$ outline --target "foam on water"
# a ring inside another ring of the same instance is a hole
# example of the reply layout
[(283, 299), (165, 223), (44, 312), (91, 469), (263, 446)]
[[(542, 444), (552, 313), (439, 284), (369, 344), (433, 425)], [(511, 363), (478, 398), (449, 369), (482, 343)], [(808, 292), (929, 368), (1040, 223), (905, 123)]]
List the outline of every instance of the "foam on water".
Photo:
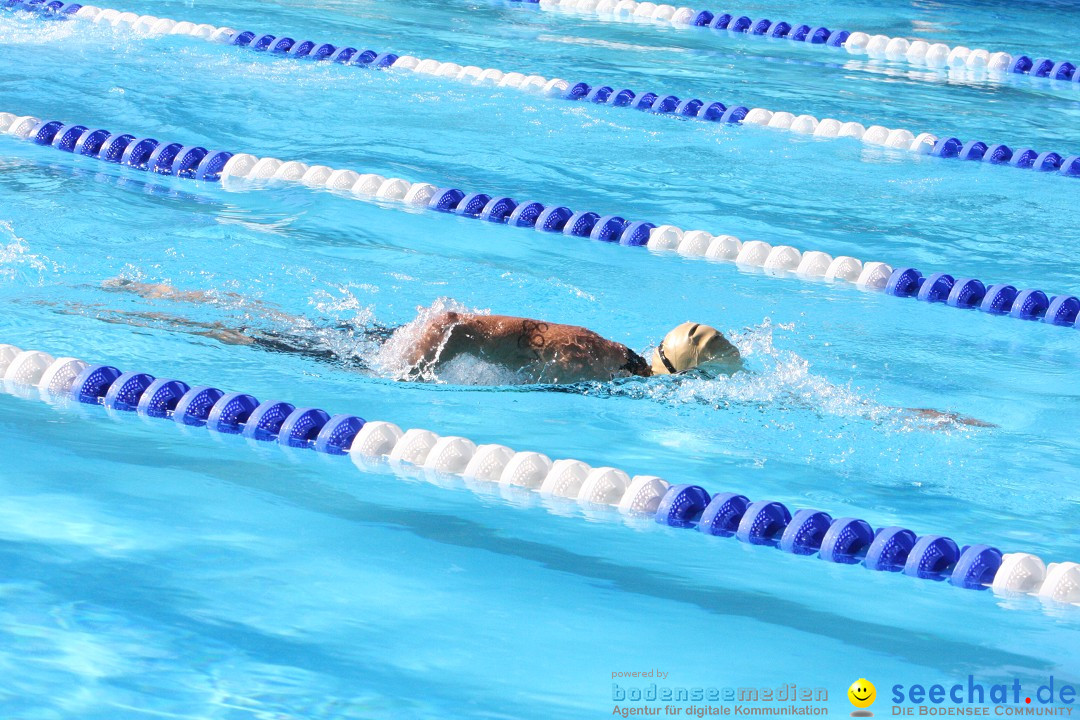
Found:
[(29, 242), (24, 238), (16, 234), (10, 222), (0, 220), (0, 282), (19, 280), (39, 285), (45, 283), (45, 276), (60, 271), (60, 266), (42, 254), (31, 252)]

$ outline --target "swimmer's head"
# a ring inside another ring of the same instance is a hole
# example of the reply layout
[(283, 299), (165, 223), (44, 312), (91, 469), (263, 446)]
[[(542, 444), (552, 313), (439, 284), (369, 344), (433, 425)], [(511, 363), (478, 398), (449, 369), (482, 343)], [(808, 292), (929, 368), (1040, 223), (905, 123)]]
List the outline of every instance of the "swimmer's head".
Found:
[(716, 329), (705, 324), (687, 322), (676, 327), (667, 334), (653, 353), (651, 367), (654, 375), (676, 374), (699, 368), (707, 372), (732, 374), (742, 369), (742, 361), (738, 350)]

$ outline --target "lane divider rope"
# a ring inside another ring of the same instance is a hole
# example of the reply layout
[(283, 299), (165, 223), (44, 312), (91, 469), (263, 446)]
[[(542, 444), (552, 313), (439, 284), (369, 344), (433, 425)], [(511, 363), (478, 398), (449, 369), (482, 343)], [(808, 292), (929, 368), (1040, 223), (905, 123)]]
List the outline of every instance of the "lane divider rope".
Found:
[(1065, 295), (1049, 296), (1043, 291), (1035, 288), (1019, 289), (1014, 285), (1003, 283), (987, 285), (975, 278), (957, 278), (947, 273), (934, 273), (925, 277), (917, 269), (908, 267), (894, 269), (885, 287), (886, 293), (900, 297), (914, 297), (925, 302), (946, 304), (951, 307), (963, 309), (978, 309), (983, 312), (1029, 320), (1035, 320), (1057, 325), (1070, 325), (1080, 328), (1080, 298)]
[(828, 28), (728, 13), (631, 0), (509, 0), (524, 5), (537, 5), (544, 10), (589, 15), (626, 22), (652, 22), (682, 30), (704, 28), (731, 36), (739, 35), (797, 42), (824, 48), (843, 48), (850, 54), (905, 63), (916, 67), (947, 68), (966, 71), (975, 76), (1001, 76), (1013, 74), (1080, 84), (1076, 63), (1026, 55), (928, 42), (923, 40)]
[(379, 69), (409, 71), (474, 84), (510, 88), (568, 100), (643, 111), (654, 115), (734, 125), (749, 124), (822, 138), (852, 138), (867, 144), (949, 159), (953, 158), (1080, 177), (1080, 156), (1066, 154), (971, 141), (873, 125), (868, 128), (860, 123), (766, 109), (639, 91), (545, 77), (418, 58), (292, 38), (172, 20), (53, 0), (50, 4), (34, 3), (44, 17), (75, 18), (132, 30), (141, 35), (179, 34), (271, 54), (276, 57), (322, 61)]
[(919, 535), (906, 528), (893, 526), (874, 529), (866, 520), (850, 517), (837, 518), (816, 509), (791, 510), (777, 501), (751, 501), (744, 495), (731, 492), (713, 494), (698, 485), (674, 484), (652, 474), (633, 476), (615, 467), (593, 467), (576, 459), (551, 460), (547, 455), (494, 444), (479, 444), (460, 436), (441, 436), (419, 427), (404, 431), (395, 424), (274, 400), (260, 402), (255, 396), (136, 371), (123, 372), (116, 367), (0, 344), (0, 376), (7, 392), (28, 399), (40, 399), (54, 405), (79, 404), (98, 406), (115, 415), (129, 413), (289, 447), (336, 455), (349, 455), (360, 469), (371, 470), (373, 461), (384, 461), (404, 472), (410, 467), (435, 474), (462, 475), (471, 485), (495, 485), (507, 491), (534, 491), (546, 498), (580, 503), (588, 510), (607, 506), (629, 515), (651, 515), (659, 524), (737, 540), (836, 563), (861, 564), (872, 570), (902, 573), (919, 579), (946, 580), (963, 589), (991, 588), (998, 593), (1029, 593), (1049, 601), (1080, 604), (1080, 564), (1073, 562), (1049, 563), (1031, 553), (1006, 553), (985, 544), (962, 546), (943, 535)]
[[(677, 227), (590, 212), (479, 192), (467, 193), (463, 190), (384, 176), (247, 154), (218, 151), (72, 123), (0, 112), (0, 133), (65, 152), (160, 175), (246, 187), (265, 181), (298, 182), (308, 186), (343, 192), (361, 200), (399, 203), (496, 223), (612, 243), (735, 263), (742, 268), (760, 268), (768, 275), (793, 276), (808, 280), (847, 281), (864, 290), (883, 290), (890, 295), (915, 296), (927, 302), (943, 302), (941, 284), (953, 281), (950, 275), (935, 275), (931, 285), (921, 285), (921, 274), (910, 268), (896, 270), (886, 263), (799, 249), (753, 239), (745, 242), (732, 235), (713, 235), (703, 230), (685, 231)], [(1017, 318), (1080, 327), (1080, 301), (1071, 296), (1056, 296), (1044, 303), (1042, 291), (1027, 291), (1023, 303), (1012, 302), (1001, 312), (991, 308), (1004, 307), (1005, 299), (987, 305), (986, 311)], [(970, 295), (947, 304), (953, 308), (973, 307)]]

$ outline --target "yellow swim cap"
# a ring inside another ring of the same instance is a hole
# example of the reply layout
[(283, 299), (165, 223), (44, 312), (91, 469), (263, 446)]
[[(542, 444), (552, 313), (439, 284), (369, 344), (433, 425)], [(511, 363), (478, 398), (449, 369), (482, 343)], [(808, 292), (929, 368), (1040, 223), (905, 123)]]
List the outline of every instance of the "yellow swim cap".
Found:
[(738, 351), (721, 333), (711, 326), (698, 323), (686, 322), (671, 330), (653, 353), (651, 365), (653, 374), (659, 375), (680, 373), (707, 363), (722, 365), (725, 372), (735, 372), (741, 368), (741, 357)]

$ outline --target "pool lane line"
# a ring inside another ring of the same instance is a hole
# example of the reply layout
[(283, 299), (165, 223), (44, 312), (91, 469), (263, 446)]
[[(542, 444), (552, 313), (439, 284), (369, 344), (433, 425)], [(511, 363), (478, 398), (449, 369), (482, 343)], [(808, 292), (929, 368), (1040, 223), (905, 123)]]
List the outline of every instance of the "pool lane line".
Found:
[(111, 366), (0, 344), (0, 374), (5, 392), (28, 399), (41, 399), (55, 406), (98, 406), (116, 417), (128, 413), (194, 427), (205, 427), (211, 432), (331, 455), (348, 455), (360, 469), (369, 471), (381, 460), (404, 474), (413, 469), (428, 473), (437, 484), (440, 475), (462, 476), (468, 483), (513, 492), (531, 491), (543, 496), (554, 513), (578, 503), (585, 512), (616, 508), (621, 514), (651, 516), (659, 524), (737, 540), (842, 564), (860, 564), (871, 570), (902, 573), (915, 578), (950, 582), (960, 588), (1031, 594), (1052, 602), (1080, 604), (1080, 563), (1047, 563), (1031, 553), (1004, 553), (988, 545), (961, 546), (943, 535), (920, 535), (899, 526), (873, 528), (866, 520), (850, 517), (837, 518), (815, 509), (790, 510), (780, 502), (750, 500), (744, 495), (729, 492), (712, 495), (699, 485), (671, 484), (656, 475), (631, 476), (615, 467), (593, 467), (572, 458), (553, 461), (541, 452), (515, 451), (500, 444), (481, 444), (460, 436), (442, 436), (418, 427), (403, 432), (397, 425), (277, 400), (259, 401), (255, 396), (135, 371), (124, 372)]
[[(561, 79), (470, 66), (329, 44), (220, 27), (190, 23), (70, 3), (40, 14), (50, 17), (75, 18), (130, 29), (141, 35), (179, 34), (267, 53), (278, 57), (331, 62), (378, 69), (408, 70), (473, 84), (511, 88), (572, 101), (638, 110), (654, 115), (734, 125), (751, 124), (822, 138), (853, 138), (867, 144), (939, 157), (976, 161), (1075, 177), (1080, 176), (1080, 155), (1067, 156), (1051, 151), (1040, 152), (1026, 147), (1013, 149), (1006, 145), (969, 141), (877, 125), (866, 127), (860, 123), (793, 113), (706, 101), (602, 85), (574, 83)], [(49, 8), (61, 2), (57, 0), (49, 4), (36, 6)]]
[(219, 184), (249, 186), (252, 181), (298, 182), (311, 187), (349, 193), (357, 199), (398, 203), (521, 228), (662, 251), (734, 263), (742, 268), (758, 268), (770, 275), (798, 277), (805, 280), (846, 281), (863, 290), (884, 290), (887, 294), (946, 304), (959, 309), (979, 308), (983, 312), (1080, 328), (1080, 298), (1064, 295), (1049, 297), (1037, 288), (1017, 292), (1012, 285), (992, 285), (988, 291), (978, 279), (955, 281), (952, 275), (939, 273), (926, 278), (914, 268), (894, 268), (886, 263), (799, 249), (757, 240), (743, 241), (731, 235), (713, 235), (703, 230), (685, 231), (675, 226), (628, 220), (620, 215), (607, 215), (530, 201), (519, 202), (510, 197), (438, 187), (433, 184), (308, 164), (167, 142), (70, 123), (0, 112), (0, 133), (76, 155), (86, 156), (145, 172)]
[(729, 13), (628, 0), (509, 0), (510, 4), (537, 5), (544, 10), (589, 15), (626, 22), (645, 23), (650, 22), (682, 30), (711, 29), (718, 35), (740, 35), (776, 40), (786, 40), (824, 48), (842, 48), (851, 54), (905, 63), (917, 67), (963, 69), (975, 76), (995, 76), (1018, 75), (1080, 84), (1076, 63), (1004, 52), (927, 42), (922, 40), (843, 30), (830, 30), (826, 27), (792, 23)]
[(942, 303), (950, 307), (965, 310), (975, 310), (994, 315), (1006, 315), (1012, 318), (1080, 328), (1080, 298), (1066, 294), (1050, 295), (1038, 288), (1019, 288), (1008, 283), (988, 284), (977, 279), (940, 272), (927, 275), (912, 267), (893, 268), (885, 263), (867, 262), (845, 256), (835, 258), (821, 251), (799, 251), (791, 246), (774, 246), (762, 241), (742, 242), (731, 236), (712, 236), (702, 230), (686, 231), (668, 224), (651, 230), (648, 248), (657, 251), (674, 251), (686, 256), (702, 256), (735, 262), (743, 266), (760, 266), (768, 273), (791, 273), (807, 279), (846, 280), (866, 289), (881, 289), (887, 294), (903, 298), (912, 298), (929, 303)]

